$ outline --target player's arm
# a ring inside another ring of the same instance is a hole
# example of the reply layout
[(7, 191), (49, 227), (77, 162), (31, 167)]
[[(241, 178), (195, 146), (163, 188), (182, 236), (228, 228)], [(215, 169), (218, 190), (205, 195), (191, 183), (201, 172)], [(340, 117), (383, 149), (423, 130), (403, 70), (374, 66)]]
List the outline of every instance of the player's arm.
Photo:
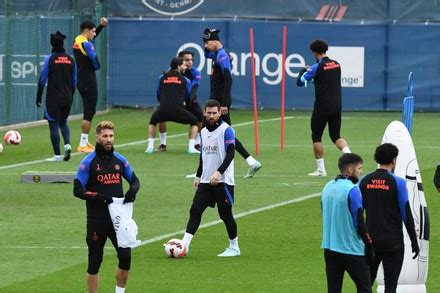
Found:
[(102, 30), (108, 23), (108, 19), (104, 17), (100, 19), (100, 24), (96, 29), (96, 34), (94, 38), (95, 39), (96, 39)]
[(349, 193), (348, 200), (348, 205), (351, 217), (352, 217), (354, 226), (359, 236), (362, 240), (365, 245), (365, 255), (370, 263), (374, 261), (374, 254), (373, 243), (364, 220), (364, 212), (362, 202), (362, 197), (361, 192), (358, 186), (354, 186)]
[(120, 154), (115, 152), (115, 156), (120, 160), (121, 164), (123, 167), (123, 171), (122, 175), (124, 178), (129, 184), (129, 188), (125, 194), (124, 204), (125, 203), (130, 202), (134, 202), (136, 198), (137, 192), (139, 191), (140, 187), (140, 182), (136, 175), (135, 175), (134, 171), (126, 158)]
[(440, 192), (440, 163), (437, 167), (436, 171), (434, 175), (433, 181), (435, 186), (436, 187), (438, 192)]
[(81, 162), (77, 172), (77, 174), (74, 180), (74, 188), (73, 190), (74, 196), (84, 200), (96, 200), (98, 196), (98, 193), (89, 191), (86, 188), (89, 179), (90, 163), (84, 160)]
[(192, 69), (192, 72), (193, 78), (191, 81), (191, 87), (190, 96), (190, 100), (193, 101), (197, 99), (197, 91), (200, 83), (201, 77), (201, 72), (195, 69)]
[(412, 250), (415, 254), (413, 258), (417, 257), (420, 249), (419, 248), (417, 238), (417, 234), (416, 234), (414, 221), (409, 203), (407, 186), (406, 185), (406, 181), (402, 178), (395, 176), (393, 177), (396, 179), (397, 187), (397, 198), (399, 206), (400, 213), (405, 226), (411, 241), (412, 246)]
[(191, 82), (188, 78), (184, 77), (184, 78), (186, 82), (186, 86), (185, 99), (186, 105), (190, 105), (189, 104), (191, 101)]
[(163, 75), (160, 75), (158, 79), (157, 85), (156, 96), (158, 102), (160, 102), (160, 98), (161, 94), (160, 88), (161, 82)]
[(234, 158), (235, 154), (235, 135), (234, 131), (232, 127), (228, 127), (225, 132), (224, 137), (224, 141), (226, 150), (226, 154), (225, 158), (220, 166), (216, 171), (220, 172), (222, 175), (229, 166)]
[(43, 66), (41, 72), (40, 78), (38, 83), (38, 87), (36, 101), (36, 106), (39, 107), (41, 106), (43, 92), (48, 78), (49, 70), (49, 65), (52, 55), (47, 55), (49, 56), (46, 56), (43, 62)]
[(100, 63), (92, 43), (86, 41), (79, 45), (82, 46), (92, 64), (92, 66), (95, 71), (100, 69)]
[(221, 105), (223, 107), (229, 107), (231, 104), (231, 95), (232, 81), (231, 64), (230, 59), (227, 53), (223, 51), (223, 53), (218, 55), (217, 58), (217, 64), (220, 66), (222, 74), (224, 78), (224, 90)]
[(72, 64), (73, 64), (72, 69), (72, 96), (74, 95), (75, 89), (77, 85), (77, 66), (75, 61), (70, 57)]

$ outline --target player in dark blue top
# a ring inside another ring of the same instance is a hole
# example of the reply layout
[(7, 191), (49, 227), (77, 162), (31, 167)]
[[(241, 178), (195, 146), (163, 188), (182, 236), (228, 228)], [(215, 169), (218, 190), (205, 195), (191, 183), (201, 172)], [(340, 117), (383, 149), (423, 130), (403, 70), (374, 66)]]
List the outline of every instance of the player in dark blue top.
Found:
[(81, 126), (81, 130), (82, 130), (79, 147), (77, 149), (78, 152), (83, 152), (87, 153), (93, 151), (93, 145), (88, 142), (88, 135), (91, 128), (91, 122), (95, 114), (98, 96), (98, 89), (95, 71), (99, 70), (101, 66), (92, 41), (98, 36), (101, 31), (108, 23), (108, 19), (104, 17), (100, 19), (100, 24), (97, 28), (94, 23), (90, 21), (82, 22), (80, 26), (81, 32), (75, 39), (73, 46), (73, 52), (78, 68), (78, 83), (77, 87), (82, 98), (83, 104), (83, 118)]
[[(99, 278), (98, 274), (103, 258), (103, 250), (107, 238), (111, 238), (110, 239), (117, 252), (117, 256), (119, 261), (118, 268), (116, 272), (117, 288), (125, 288), (131, 264), (131, 248), (126, 248), (118, 247), (116, 235), (107, 205), (113, 202), (112, 197), (125, 198), (124, 203), (135, 201), (137, 192), (140, 188), (140, 183), (129, 163), (126, 158), (114, 150), (113, 146), (114, 140), (114, 126), (112, 122), (108, 121), (101, 121), (96, 128), (96, 137), (97, 143), (94, 151), (85, 157), (80, 163), (74, 183), (74, 189), (73, 191), (75, 196), (86, 201), (87, 215), (87, 233), (86, 240), (88, 247), (88, 261), (87, 278), (88, 292), (97, 292)], [(123, 178), (131, 185), (124, 196), (123, 189)]]
[[(228, 52), (223, 47), (218, 35), (220, 30), (213, 28), (206, 28), (204, 31), (203, 39), (205, 46), (205, 57), (212, 60), (212, 69), (210, 79), (210, 94), (209, 98), (217, 100), (221, 105), (221, 110), (222, 120), (231, 125), (230, 110), (231, 105), (232, 71), (231, 59)], [(250, 155), (240, 141), (236, 137), (236, 149), (245, 160), (249, 168), (245, 178), (252, 178), (261, 167), (261, 163)]]
[(324, 151), (322, 141), (322, 133), (328, 123), (330, 137), (334, 144), (344, 153), (349, 153), (351, 152), (346, 141), (340, 136), (341, 122), (341, 68), (338, 62), (327, 57), (326, 53), (328, 49), (328, 44), (321, 40), (315, 40), (310, 44), (310, 48), (317, 63), (311, 66), (306, 66), (299, 74), (297, 82), (297, 86), (307, 86), (308, 83), (313, 81), (315, 88), (315, 99), (313, 113), (311, 119), (311, 125), (313, 148), (317, 166), (317, 170), (307, 175), (312, 176), (320, 176), (325, 177), (327, 174), (325, 170), (324, 157)]
[(363, 204), (366, 211), (366, 223), (374, 244), (374, 248), (376, 256), (375, 263), (371, 265), (371, 281), (374, 282), (380, 262), (383, 262), (385, 281), (385, 292), (396, 292), (397, 284), (403, 262), (404, 254), (404, 241), (402, 227), (403, 222), (411, 240), (414, 258), (418, 257), (419, 249), (413, 218), (408, 199), (408, 192), (405, 180), (393, 174), (398, 154), (398, 149), (394, 144), (386, 143), (377, 147), (374, 155), (376, 162), (380, 165), (377, 170), (365, 176), (361, 181), (359, 185), (363, 196)]
[(195, 140), (198, 128), (197, 125), (197, 119), (191, 112), (187, 110), (186, 106), (190, 101), (191, 83), (182, 73), (186, 68), (186, 67), (182, 59), (178, 57), (174, 57), (170, 63), (170, 70), (159, 77), (157, 92), (157, 98), (160, 103), (159, 107), (151, 116), (148, 129), (148, 144), (145, 153), (154, 153), (154, 141), (156, 133), (156, 125), (161, 122), (172, 121), (178, 123), (190, 125), (189, 134), (189, 138), (188, 153), (193, 154), (199, 154), (200, 152), (195, 149)]
[[(64, 44), (65, 36), (58, 31), (54, 34), (51, 34), (50, 41), (52, 47), (52, 54), (46, 56), (43, 63), (41, 74), (38, 84), (38, 90), (36, 100), (36, 106), (40, 108), (44, 88), (47, 82), (46, 101), (45, 100), (46, 107), (44, 116), (48, 121), (51, 141), (54, 153), (54, 157), (47, 160), (50, 161), (69, 161), (71, 152), (70, 132), (67, 121), (73, 101), (73, 96), (77, 80), (77, 69), (74, 59), (69, 55), (65, 53)], [(64, 157), (61, 156), (60, 145), (60, 139), (59, 130), (61, 130), (64, 142)]]
[[(197, 92), (200, 83), (201, 77), (201, 72), (193, 67), (193, 52), (184, 50), (178, 53), (178, 57), (182, 59), (185, 64), (186, 69), (183, 74), (190, 82), (190, 88), (189, 100), (186, 104), (186, 109), (194, 115), (197, 119), (198, 133), (196, 137), (195, 146), (196, 150), (200, 151), (200, 132), (202, 128), (203, 120), (203, 110), (198, 101)], [(166, 122), (160, 122), (159, 125), (160, 141), (160, 145), (157, 149), (158, 152), (162, 152), (166, 151), (166, 133), (167, 127)]]
[(440, 163), (439, 163), (436, 169), (436, 171), (434, 175), (433, 182), (434, 182), (434, 186), (435, 186), (438, 192), (440, 192)]

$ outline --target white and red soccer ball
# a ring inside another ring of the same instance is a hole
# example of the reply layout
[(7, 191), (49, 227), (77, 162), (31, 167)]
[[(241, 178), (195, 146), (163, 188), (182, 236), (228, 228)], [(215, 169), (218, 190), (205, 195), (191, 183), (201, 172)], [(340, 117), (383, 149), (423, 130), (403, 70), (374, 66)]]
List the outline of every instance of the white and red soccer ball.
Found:
[(171, 258), (177, 258), (184, 257), (186, 253), (187, 249), (186, 246), (182, 240), (178, 239), (170, 239), (165, 245), (165, 251), (168, 257), (169, 256)]
[(21, 141), (21, 136), (19, 132), (14, 130), (11, 130), (7, 132), (4, 137), (4, 140), (6, 144), (14, 145), (18, 145)]

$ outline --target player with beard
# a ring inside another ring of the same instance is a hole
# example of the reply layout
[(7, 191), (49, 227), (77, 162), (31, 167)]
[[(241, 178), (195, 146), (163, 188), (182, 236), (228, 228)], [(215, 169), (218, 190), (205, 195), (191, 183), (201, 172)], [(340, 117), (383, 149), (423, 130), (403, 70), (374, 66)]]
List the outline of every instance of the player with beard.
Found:
[[(113, 197), (124, 198), (124, 203), (135, 201), (137, 192), (140, 188), (140, 183), (129, 163), (126, 158), (114, 150), (113, 146), (114, 140), (114, 126), (112, 122), (108, 121), (101, 121), (96, 128), (96, 142), (95, 150), (84, 158), (80, 163), (74, 183), (74, 188), (73, 192), (76, 197), (86, 201), (87, 217), (87, 233), (86, 240), (88, 248), (88, 258), (87, 281), (88, 292), (93, 293), (98, 292), (99, 271), (103, 258), (104, 247), (108, 237), (116, 250), (119, 262), (116, 274), (116, 293), (120, 293), (124, 292), (128, 277), (131, 264), (131, 248), (126, 248), (118, 247), (116, 235), (107, 205), (113, 202)], [(124, 196), (122, 177), (128, 182), (130, 187)]]
[(220, 257), (234, 257), (240, 255), (240, 250), (238, 245), (237, 226), (236, 222), (232, 213), (232, 206), (234, 202), (234, 170), (235, 134), (233, 128), (221, 119), (221, 105), (217, 100), (209, 99), (205, 106), (205, 122), (206, 126), (201, 130), (201, 142), (202, 148), (197, 172), (193, 184), (193, 186), (196, 191), (190, 211), (190, 216), (185, 233), (182, 239), (186, 246), (188, 251), (192, 239), (200, 224), (202, 215), (208, 206), (213, 207), (217, 206), (218, 212), (220, 217), (225, 224), (229, 239), (229, 245), (224, 252), (217, 255)]

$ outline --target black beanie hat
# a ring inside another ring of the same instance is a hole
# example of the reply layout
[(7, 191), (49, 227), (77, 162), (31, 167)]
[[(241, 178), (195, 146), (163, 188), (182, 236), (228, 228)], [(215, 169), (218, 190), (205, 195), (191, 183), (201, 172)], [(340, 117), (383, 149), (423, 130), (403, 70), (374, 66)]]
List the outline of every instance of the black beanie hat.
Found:
[(175, 57), (171, 60), (170, 65), (171, 70), (174, 70), (178, 68), (178, 66), (182, 65), (183, 63), (183, 59), (182, 59), (178, 57)]
[(63, 47), (63, 43), (66, 38), (67, 37), (60, 32), (58, 30), (55, 34), (51, 34), (50, 37), (50, 42), (53, 48), (54, 47)]
[(204, 42), (212, 40), (215, 40), (220, 41), (218, 34), (221, 31), (219, 30), (214, 28), (208, 29), (210, 28), (206, 28), (204, 31), (203, 36), (203, 40)]

